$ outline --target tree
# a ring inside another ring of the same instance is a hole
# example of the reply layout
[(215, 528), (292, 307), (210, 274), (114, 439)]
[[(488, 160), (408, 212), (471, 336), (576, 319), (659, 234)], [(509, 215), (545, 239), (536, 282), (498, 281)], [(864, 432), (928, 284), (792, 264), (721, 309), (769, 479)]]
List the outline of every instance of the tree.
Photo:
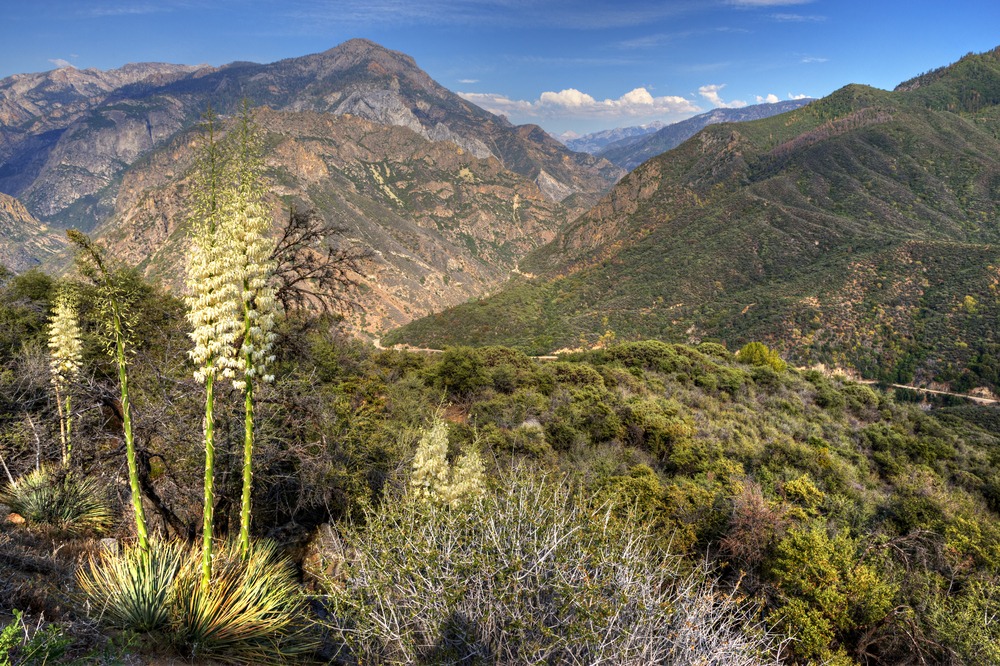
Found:
[(79, 373), (81, 363), (82, 347), (78, 317), (76, 312), (74, 295), (68, 287), (63, 287), (58, 293), (49, 328), (49, 340), (51, 380), (55, 394), (60, 423), (60, 437), (62, 449), (62, 460), (64, 465), (69, 465), (72, 451), (71, 430), (71, 405), (70, 384)]
[(342, 244), (335, 240), (346, 233), (347, 227), (331, 223), (313, 210), (301, 210), (291, 206), (286, 224), (275, 244), (271, 259), (275, 263), (274, 275), (277, 286), (276, 295), (286, 312), (315, 306), (326, 312), (356, 306), (350, 295), (357, 282), (355, 276), (361, 275), (363, 264), (374, 255), (370, 250)]
[(97, 284), (101, 307), (104, 312), (103, 322), (110, 343), (109, 348), (118, 368), (122, 420), (131, 495), (140, 550), (144, 553), (150, 552), (147, 526), (142, 500), (136, 456), (135, 443), (132, 429), (127, 368), (129, 320), (131, 316), (130, 307), (137, 295), (130, 288), (135, 282), (127, 269), (110, 267), (97, 247), (81, 232), (72, 229), (67, 231), (68, 238), (80, 248), (79, 264), (82, 273)]

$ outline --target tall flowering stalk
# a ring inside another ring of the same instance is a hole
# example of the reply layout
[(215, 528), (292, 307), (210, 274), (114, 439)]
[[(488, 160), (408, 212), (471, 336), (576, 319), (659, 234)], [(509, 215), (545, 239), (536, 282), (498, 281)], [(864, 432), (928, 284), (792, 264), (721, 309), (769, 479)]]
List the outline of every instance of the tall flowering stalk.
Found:
[(79, 323), (73, 293), (67, 288), (62, 288), (58, 293), (49, 326), (49, 339), (51, 380), (55, 394), (60, 423), (60, 435), (63, 464), (69, 466), (72, 450), (71, 428), (72, 428), (70, 383), (79, 373), (81, 365), (82, 347)]
[(139, 481), (135, 445), (131, 422), (131, 412), (127, 368), (128, 328), (128, 317), (130, 306), (134, 299), (134, 293), (129, 290), (129, 274), (124, 269), (110, 269), (101, 253), (85, 234), (73, 229), (67, 231), (67, 237), (82, 250), (81, 270), (98, 286), (102, 308), (105, 314), (104, 325), (110, 339), (111, 354), (117, 365), (119, 377), (121, 412), (131, 495), (140, 551), (145, 554), (149, 554), (149, 540)]
[(256, 381), (270, 382), (274, 379), (267, 369), (274, 359), (272, 351), (276, 336), (273, 330), (280, 307), (270, 280), (275, 272), (274, 242), (268, 235), (272, 219), (265, 198), (263, 151), (261, 132), (253, 119), (248, 103), (244, 101), (242, 112), (231, 135), (234, 196), (226, 218), (235, 276), (238, 282), (242, 315), (242, 341), (235, 362), (234, 386), (244, 392), (245, 428), (240, 533), (240, 555), (244, 560), (250, 553), (249, 531), (251, 514), (252, 462), (255, 434), (254, 411), (254, 390)]
[(192, 242), (187, 265), (188, 318), (192, 326), (191, 337), (195, 346), (189, 353), (195, 365), (194, 378), (206, 386), (206, 402), (204, 424), (205, 465), (204, 482), (202, 586), (207, 589), (211, 576), (213, 546), (214, 502), (215, 426), (214, 408), (216, 379), (233, 376), (233, 357), (238, 345), (241, 323), (238, 284), (233, 280), (234, 268), (227, 231), (226, 217), (233, 191), (226, 184), (226, 156), (217, 135), (216, 118), (210, 108), (205, 117), (201, 143), (192, 181)]

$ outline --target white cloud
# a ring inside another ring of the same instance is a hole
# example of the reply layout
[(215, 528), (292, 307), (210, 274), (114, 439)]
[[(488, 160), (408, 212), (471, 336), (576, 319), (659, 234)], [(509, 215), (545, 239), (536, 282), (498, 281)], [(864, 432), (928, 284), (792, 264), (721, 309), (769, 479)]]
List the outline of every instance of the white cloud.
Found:
[(458, 82), (462, 84), (474, 84), (479, 82), (479, 80), (477, 79), (459, 79)]
[(758, 104), (765, 103), (771, 104), (776, 103), (780, 100), (775, 94), (771, 93), (764, 97), (757, 95), (756, 97), (756, 101)]
[(771, 19), (781, 22), (822, 22), (826, 20), (826, 17), (821, 15), (805, 15), (785, 13), (771, 14)]
[(729, 102), (725, 102), (718, 93), (725, 87), (725, 84), (717, 85), (713, 84), (700, 87), (698, 93), (716, 107), (729, 108), (739, 108), (747, 106), (747, 102), (742, 100), (733, 100)]
[(796, 94), (788, 93), (788, 99), (793, 100), (798, 100), (805, 99), (810, 97), (810, 95), (804, 94)]
[(58, 68), (62, 68), (73, 67), (71, 63), (64, 59), (56, 58), (52, 58), (47, 60)]
[(655, 97), (645, 88), (640, 87), (632, 90), (616, 99), (599, 100), (584, 92), (571, 88), (556, 92), (543, 92), (536, 101), (515, 100), (503, 95), (487, 93), (458, 92), (461, 97), (492, 112), (514, 117), (539, 118), (611, 119), (622, 118), (677, 116), (699, 112), (700, 108), (688, 99), (677, 96), (665, 96)]
[(830, 59), (822, 57), (805, 56), (801, 58), (801, 62), (806, 64), (819, 63), (823, 63), (828, 61)]

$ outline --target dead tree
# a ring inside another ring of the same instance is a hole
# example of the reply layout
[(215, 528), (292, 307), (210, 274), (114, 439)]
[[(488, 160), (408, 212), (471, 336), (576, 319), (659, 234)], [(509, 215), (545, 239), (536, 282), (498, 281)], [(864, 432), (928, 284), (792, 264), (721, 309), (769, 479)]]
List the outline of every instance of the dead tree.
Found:
[(373, 256), (371, 250), (350, 245), (341, 241), (348, 227), (330, 222), (313, 210), (299, 211), (294, 206), (290, 209), (288, 220), (276, 244), (272, 257), (276, 264), (275, 277), (278, 283), (276, 296), (287, 312), (294, 310), (319, 309), (324, 313), (341, 312), (357, 307), (353, 294), (364, 263)]

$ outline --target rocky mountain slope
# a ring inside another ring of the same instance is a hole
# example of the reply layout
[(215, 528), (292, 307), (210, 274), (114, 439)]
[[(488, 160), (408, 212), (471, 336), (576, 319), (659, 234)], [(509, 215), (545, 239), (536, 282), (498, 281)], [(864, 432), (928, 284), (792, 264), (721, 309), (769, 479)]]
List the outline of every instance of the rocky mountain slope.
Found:
[(609, 143), (592, 153), (630, 171), (652, 157), (677, 147), (705, 127), (712, 124), (758, 120), (790, 111), (810, 103), (811, 99), (785, 101), (768, 104), (759, 104), (735, 109), (719, 108), (664, 127), (653, 133), (623, 138)]
[(8, 269), (19, 272), (38, 266), (40, 261), (53, 256), (66, 245), (65, 237), (35, 219), (17, 199), (0, 193), (0, 264)]
[(773, 345), (797, 363), (821, 362), (853, 367), (874, 378), (944, 382), (955, 388), (1000, 384), (996, 327), (1000, 306), (1000, 49), (968, 58), (892, 92), (853, 85), (791, 113), (749, 123), (713, 125), (679, 147), (649, 161), (621, 181), (592, 211), (563, 228), (555, 240), (523, 260), (521, 268), (540, 277), (514, 282), (496, 296), (416, 322), (391, 336), (392, 340), (437, 347), (452, 343), (506, 343), (541, 352), (578, 344), (581, 336), (592, 342), (609, 327), (621, 338), (643, 335), (676, 340), (720, 340), (735, 346), (756, 338)]
[[(358, 116), (260, 109), (256, 119), (267, 132), (267, 158), (275, 219), (287, 217), (289, 206), (312, 210), (345, 228), (341, 242), (375, 252), (357, 278), (361, 286), (353, 296), (362, 307), (347, 314), (352, 329), (374, 334), (495, 289), (528, 251), (553, 238), (558, 227), (566, 221), (566, 207), (548, 199), (534, 182), (503, 167), (495, 157), (480, 158), (449, 141), (432, 141), (406, 127), (384, 127)], [(188, 170), (193, 160), (192, 133), (184, 133), (125, 172), (112, 216), (94, 230), (94, 235), (118, 257), (179, 290), (182, 284), (187, 238), (186, 193)]]
[(132, 163), (194, 124), (208, 105), (226, 115), (243, 99), (278, 110), (309, 111), (362, 117), (382, 125), (407, 127), (428, 140), (451, 142), (480, 158), (494, 156), (508, 169), (534, 180), (549, 199), (557, 201), (576, 194), (569, 204), (581, 212), (624, 173), (606, 161), (570, 151), (535, 126), (518, 127), (467, 102), (433, 81), (410, 57), (364, 40), (352, 40), (326, 52), (269, 64), (235, 63), (219, 68), (137, 65), (106, 73), (66, 69), (41, 75), (14, 77), (0, 82), (3, 93), (0, 162), (0, 190), (19, 198), (36, 217), (57, 226), (90, 229), (111, 214), (123, 175)]

